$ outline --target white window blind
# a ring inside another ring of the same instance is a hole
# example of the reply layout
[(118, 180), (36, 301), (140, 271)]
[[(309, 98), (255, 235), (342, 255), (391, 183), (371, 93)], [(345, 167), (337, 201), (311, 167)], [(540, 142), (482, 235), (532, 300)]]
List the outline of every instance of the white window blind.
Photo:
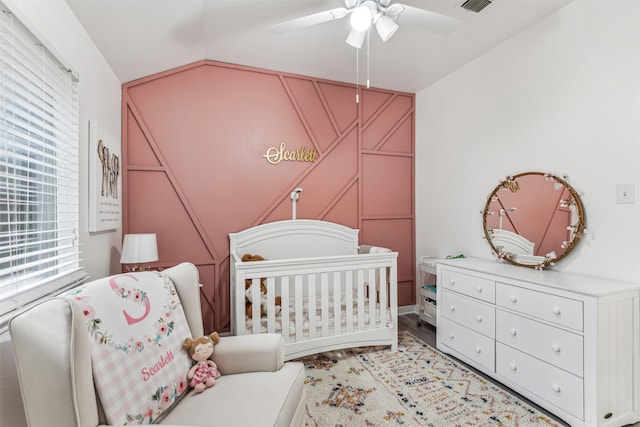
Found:
[(80, 269), (80, 258), (78, 238), (79, 214), (78, 81), (66, 67), (58, 61), (4, 5), (0, 3), (0, 127), (0, 315), (16, 309), (27, 303), (79, 280), (84, 274)]

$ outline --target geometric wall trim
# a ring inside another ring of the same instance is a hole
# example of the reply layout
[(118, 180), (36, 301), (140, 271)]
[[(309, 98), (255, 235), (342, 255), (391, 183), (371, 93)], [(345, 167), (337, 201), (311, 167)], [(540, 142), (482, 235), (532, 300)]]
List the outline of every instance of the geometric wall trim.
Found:
[[(360, 87), (360, 104), (355, 103), (355, 85), (205, 60), (124, 84), (122, 100), (123, 142), (123, 233), (157, 233), (160, 260), (152, 265), (163, 268), (185, 261), (195, 263), (200, 273), (203, 313), (206, 330), (229, 331), (229, 233), (267, 222), (291, 218), (292, 210), (289, 194), (295, 186), (304, 188), (296, 207), (298, 218), (323, 219), (360, 229), (360, 243), (389, 247), (398, 252), (399, 305), (415, 304), (414, 145), (415, 96), (411, 94)], [(282, 150), (309, 153), (304, 161), (290, 161), (274, 155)]]

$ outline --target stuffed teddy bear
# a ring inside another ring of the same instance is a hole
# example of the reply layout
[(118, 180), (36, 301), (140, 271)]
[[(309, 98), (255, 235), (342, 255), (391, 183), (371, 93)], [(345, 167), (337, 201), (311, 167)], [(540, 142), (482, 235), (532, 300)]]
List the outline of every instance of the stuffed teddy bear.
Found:
[[(246, 315), (251, 319), (253, 314), (252, 308), (253, 306), (252, 285), (252, 279), (245, 279), (245, 307)], [(260, 278), (260, 315), (261, 317), (265, 315), (267, 310), (267, 297), (266, 278)], [(242, 262), (261, 261), (265, 260), (261, 255), (244, 254), (242, 257)], [(281, 311), (281, 296), (275, 296), (275, 312), (278, 313)]]
[(219, 335), (216, 331), (207, 336), (203, 336), (195, 339), (186, 338), (183, 343), (182, 348), (188, 351), (191, 358), (196, 362), (188, 372), (187, 377), (190, 381), (190, 386), (194, 388), (195, 392), (199, 393), (215, 384), (215, 380), (221, 376), (214, 361), (210, 359), (214, 352), (214, 347), (220, 340)]

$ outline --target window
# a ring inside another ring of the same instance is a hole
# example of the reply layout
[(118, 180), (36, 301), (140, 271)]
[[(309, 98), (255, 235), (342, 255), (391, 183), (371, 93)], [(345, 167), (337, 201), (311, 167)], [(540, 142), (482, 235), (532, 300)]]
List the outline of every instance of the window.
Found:
[(27, 303), (80, 280), (85, 274), (80, 269), (78, 234), (79, 219), (78, 98), (78, 81), (70, 70), (59, 62), (51, 52), (0, 2), (0, 131), (0, 315), (14, 310)]

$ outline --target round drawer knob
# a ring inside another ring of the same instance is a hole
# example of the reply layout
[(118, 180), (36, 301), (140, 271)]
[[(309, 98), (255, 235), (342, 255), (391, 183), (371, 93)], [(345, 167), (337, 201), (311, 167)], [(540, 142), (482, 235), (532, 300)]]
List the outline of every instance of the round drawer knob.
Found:
[(517, 301), (517, 297), (515, 296), (511, 296), (510, 299), (512, 303), (516, 303)]
[(449, 338), (453, 340), (455, 338), (455, 334), (453, 333), (449, 333)]
[(481, 315), (477, 315), (476, 318), (477, 322), (479, 322), (479, 323), (483, 321), (483, 317)]
[(560, 307), (556, 306), (555, 305), (552, 309), (552, 311), (555, 315), (559, 315), (561, 314), (561, 310)]
[(558, 344), (554, 343), (553, 345), (552, 343), (552, 348), (554, 352), (560, 352), (561, 350), (560, 346)]
[(482, 348), (480, 346), (476, 346), (475, 349), (476, 353), (480, 354), (482, 352)]
[(517, 372), (517, 366), (516, 364), (512, 362), (509, 366), (511, 370), (515, 372), (516, 370)]
[(450, 279), (449, 281), (450, 285), (453, 285), (451, 286), (455, 285), (455, 281), (454, 279)]
[(561, 391), (561, 387), (557, 384), (553, 384), (552, 387), (553, 390), (558, 393), (559, 392)]
[(484, 292), (483, 291), (483, 288), (480, 286), (477, 287), (477, 292), (480, 293)]
[(517, 330), (514, 328), (510, 328), (509, 332), (512, 336), (516, 336), (517, 334)]
[(451, 312), (454, 312), (456, 308), (455, 307), (454, 305), (450, 305), (449, 309), (450, 309)]

